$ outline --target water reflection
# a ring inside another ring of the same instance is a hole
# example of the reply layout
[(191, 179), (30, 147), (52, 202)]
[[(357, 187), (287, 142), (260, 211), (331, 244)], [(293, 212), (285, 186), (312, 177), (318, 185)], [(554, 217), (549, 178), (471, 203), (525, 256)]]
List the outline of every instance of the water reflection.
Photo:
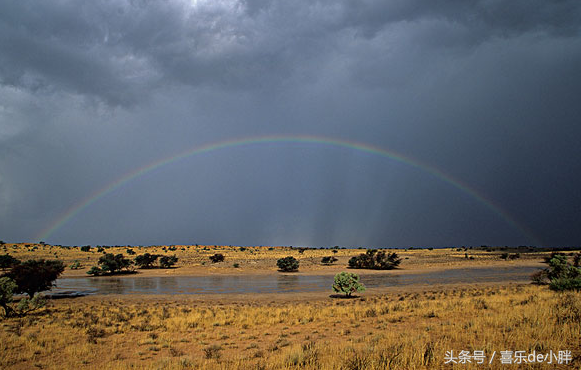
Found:
[(300, 286), (299, 282), (300, 278), (298, 275), (292, 275), (282, 274), (277, 276), (276, 285), (278, 292), (292, 292), (296, 290)]
[[(240, 275), (226, 276), (222, 275), (200, 276), (127, 277), (63, 278), (57, 280), (57, 287), (54, 292), (65, 291), (88, 292), (100, 294), (173, 294), (265, 293), (294, 292), (331, 291), (333, 276), (327, 275), (274, 274), (276, 275)], [(518, 281), (528, 280), (531, 274), (540, 269), (536, 267), (507, 267), (499, 268), (451, 269), (420, 274), (399, 274), (393, 271), (388, 274), (375, 274), (369, 275), (362, 271), (357, 271), (361, 276), (362, 283), (368, 288), (373, 288), (419, 284), (435, 284)]]

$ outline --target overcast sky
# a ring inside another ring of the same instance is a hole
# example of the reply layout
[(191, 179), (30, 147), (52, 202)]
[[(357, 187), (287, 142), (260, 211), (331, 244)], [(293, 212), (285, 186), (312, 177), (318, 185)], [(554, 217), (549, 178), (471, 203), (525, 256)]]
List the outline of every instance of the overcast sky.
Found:
[[(120, 0), (54, 1), (0, 0), (0, 240), (31, 242), (42, 236), (51, 244), (200, 244), (330, 246), (580, 245), (581, 236), (581, 2), (577, 0), (446, 1), (428, 0), (230, 1), (212, 0), (126, 1)], [(425, 170), (378, 155), (344, 147), (295, 142), (257, 144), (225, 148), (179, 160), (145, 173), (104, 195), (47, 234), (41, 234), (61, 221), (68, 210), (132, 171), (195, 147), (222, 141), (267, 135), (309, 135), (357, 142), (392, 151), (430, 166), (494, 204), (495, 210), (464, 190)]]

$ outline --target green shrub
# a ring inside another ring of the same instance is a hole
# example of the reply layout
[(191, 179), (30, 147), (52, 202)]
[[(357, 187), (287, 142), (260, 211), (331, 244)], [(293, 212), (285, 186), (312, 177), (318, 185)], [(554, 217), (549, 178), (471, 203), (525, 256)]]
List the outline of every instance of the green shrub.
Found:
[(83, 252), (89, 252), (91, 247), (88, 245), (80, 247), (80, 250)]
[(11, 279), (7, 277), (0, 277), (0, 305), (4, 310), (4, 317), (11, 317), (14, 313), (14, 309), (10, 305), (13, 300), (13, 296), (14, 292), (17, 288), (16, 283)]
[(557, 291), (576, 290), (581, 290), (581, 268), (575, 265), (575, 258), (573, 265), (567, 260), (567, 256), (561, 253), (552, 253), (550, 256), (546, 257), (544, 262), (548, 264), (548, 268), (542, 270), (536, 273), (531, 276), (533, 283), (540, 284), (546, 284), (548, 281), (550, 289)]
[(558, 291), (577, 290), (577, 291), (581, 290), (581, 276), (576, 278), (559, 278), (551, 280), (549, 286), (551, 290)]
[(143, 269), (152, 268), (154, 263), (158, 259), (159, 255), (155, 254), (145, 253), (134, 258), (134, 262), (138, 267)]
[(322, 258), (321, 263), (326, 264), (331, 264), (337, 261), (338, 259), (335, 257), (331, 256), (327, 256)]
[(106, 273), (113, 274), (121, 272), (123, 270), (129, 270), (133, 262), (126, 258), (121, 254), (115, 255), (111, 253), (107, 253), (100, 257), (98, 263), (102, 272), (102, 273)]
[(356, 273), (342, 272), (334, 276), (334, 283), (332, 287), (335, 292), (340, 293), (344, 293), (349, 298), (353, 293), (357, 292), (361, 292), (365, 291), (365, 287), (359, 281), (359, 277)]
[(277, 265), (280, 270), (280, 271), (287, 272), (293, 272), (298, 270), (299, 266), (299, 261), (293, 257), (292, 256), (288, 256), (277, 260)]
[(69, 267), (70, 269), (75, 270), (82, 268), (82, 264), (77, 260), (75, 260)]
[(178, 258), (174, 255), (175, 256), (162, 256), (160, 259), (160, 267), (163, 268), (170, 268), (178, 262)]
[(395, 269), (401, 262), (401, 258), (395, 253), (387, 253), (383, 251), (378, 251), (374, 249), (370, 249), (372, 250), (367, 250), (365, 254), (361, 254), (358, 256), (351, 258), (348, 263), (350, 268), (361, 269), (369, 269), (384, 270)]
[(97, 266), (92, 266), (87, 272), (87, 274), (95, 276), (101, 275), (104, 272)]
[(226, 259), (225, 258), (222, 254), (218, 254), (218, 253), (209, 257), (209, 258), (213, 264), (214, 263), (222, 262)]

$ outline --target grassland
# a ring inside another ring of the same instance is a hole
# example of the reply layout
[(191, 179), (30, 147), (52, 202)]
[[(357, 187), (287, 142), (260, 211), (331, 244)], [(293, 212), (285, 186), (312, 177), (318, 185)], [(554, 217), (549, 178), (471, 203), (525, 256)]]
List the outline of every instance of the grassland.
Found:
[[(300, 261), (299, 274), (336, 274), (347, 266), (349, 258), (364, 253), (366, 249), (335, 249), (335, 251), (327, 249), (309, 249), (302, 251), (298, 248), (282, 247), (251, 247), (184, 245), (136, 247), (110, 247), (99, 253), (96, 248), (91, 248), (89, 252), (83, 252), (78, 248), (33, 244), (6, 244), (0, 249), (0, 253), (7, 253), (21, 260), (34, 258), (57, 259), (64, 261), (66, 266), (70, 266), (74, 261), (79, 261), (83, 267), (77, 270), (65, 269), (64, 277), (85, 276), (90, 267), (96, 265), (99, 258), (104, 252), (117, 254), (121, 253), (130, 258), (134, 257), (126, 253), (129, 248), (138, 255), (145, 253), (165, 255), (176, 255), (179, 261), (174, 270), (138, 270), (144, 276), (173, 274), (178, 275), (237, 274), (271, 274), (277, 272), (276, 260), (286, 256), (293, 256)], [(478, 248), (449, 248), (445, 249), (414, 249), (410, 250), (394, 249), (389, 250), (399, 253), (403, 260), (397, 273), (417, 272), (418, 270), (455, 268), (524, 265), (540, 265), (543, 257), (550, 253), (544, 251), (514, 250), (509, 253), (514, 254), (520, 251), (520, 258), (508, 261), (502, 260), (499, 256), (508, 252), (500, 248), (490, 249)], [(339, 260), (331, 266), (320, 264), (323, 256), (334, 256)], [(209, 257), (217, 252), (225, 256), (225, 262), (210, 263)], [(371, 269), (365, 273), (375, 273)]]
[[(453, 368), (445, 363), (446, 351), (485, 351), (487, 363), (494, 351), (497, 356), (490, 365), (473, 363), (453, 365), (456, 369), (509, 368), (581, 369), (581, 292), (556, 293), (543, 286), (517, 283), (503, 284), (478, 284), (469, 286), (411, 287), (366, 292), (357, 299), (332, 299), (328, 293), (188, 296), (91, 296), (50, 301), (47, 307), (25, 317), (0, 320), (0, 369), (7, 369), (384, 369), (388, 368), (409, 369)], [(178, 268), (169, 270), (145, 270), (143, 274), (167, 274), (276, 273), (275, 260), (283, 256), (292, 255), (301, 261), (301, 273), (332, 273), (344, 269), (347, 259), (363, 250), (309, 250), (302, 252), (287, 248), (245, 248), (222, 246), (175, 246), (175, 250), (161, 247), (143, 248), (131, 247), (138, 254), (147, 252), (179, 256)], [(539, 264), (546, 252), (521, 253), (520, 259), (510, 261), (500, 260), (500, 251), (446, 249), (397, 251), (404, 259), (398, 273), (427, 269), (499, 265)], [(76, 260), (83, 262), (84, 270), (66, 270), (69, 276), (82, 275), (103, 254), (51, 246), (29, 246), (8, 244), (5, 251), (17, 258), (58, 258), (69, 264)], [(502, 365), (499, 360), (500, 352), (506, 350), (545, 353), (571, 349), (573, 358), (569, 365), (541, 364)], [(326, 255), (335, 255), (339, 260), (335, 266), (322, 266), (319, 259)], [(226, 256), (226, 262), (211, 264), (207, 257), (219, 252)], [(127, 246), (107, 249), (109, 253), (126, 253)]]
[[(413, 369), (444, 368), (445, 351), (484, 350), (489, 359), (493, 351), (514, 350), (542, 353), (568, 349), (573, 351), (573, 363), (560, 368), (578, 368), (581, 360), (581, 293), (556, 294), (540, 286), (518, 285), (503, 288), (491, 287), (435, 290), (377, 295), (352, 300), (336, 299), (321, 299), (273, 301), (249, 298), (238, 301), (214, 299), (159, 297), (154, 298), (90, 297), (53, 301), (48, 308), (33, 315), (3, 321), (0, 333), (0, 368), (21, 369), (39, 368), (64, 369), (185, 369), (192, 368), (215, 369), (380, 369), (388, 368)], [(489, 366), (472, 363), (455, 367), (473, 369)], [(555, 365), (537, 364), (530, 368), (559, 368)], [(490, 367), (495, 369), (504, 368), (497, 358)]]

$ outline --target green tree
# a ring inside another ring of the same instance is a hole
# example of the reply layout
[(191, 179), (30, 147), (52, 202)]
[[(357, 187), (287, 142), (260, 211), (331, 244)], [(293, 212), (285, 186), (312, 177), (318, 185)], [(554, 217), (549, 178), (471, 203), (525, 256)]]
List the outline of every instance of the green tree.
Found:
[(287, 272), (293, 272), (298, 270), (299, 268), (299, 261), (293, 257), (292, 256), (288, 256), (277, 260), (277, 265), (280, 270), (280, 271)]
[(163, 268), (170, 268), (178, 262), (178, 258), (174, 255), (175, 256), (162, 256), (160, 259), (160, 267)]
[(358, 292), (362, 292), (366, 290), (363, 284), (359, 282), (359, 277), (357, 274), (348, 272), (342, 272), (334, 276), (334, 283), (332, 287), (335, 292), (340, 293), (345, 293), (346, 297), (350, 297), (353, 293)]
[(14, 315), (14, 310), (10, 305), (13, 300), (13, 294), (17, 287), (16, 283), (11, 279), (7, 277), (0, 277), (0, 305), (4, 310), (4, 316), (9, 317)]
[(338, 259), (336, 257), (332, 256), (324, 256), (326, 257), (322, 257), (321, 263), (324, 264), (331, 264), (337, 261)]
[(544, 260), (548, 264), (548, 268), (542, 270), (532, 275), (531, 277), (534, 283), (540, 284), (544, 284), (548, 282), (550, 289), (558, 291), (571, 290), (581, 290), (581, 267), (576, 266), (576, 262), (575, 259), (572, 265), (568, 260), (567, 256), (561, 253), (553, 253)]
[(102, 272), (107, 273), (113, 274), (118, 273), (125, 269), (128, 270), (132, 264), (132, 261), (124, 257), (123, 254), (119, 254), (115, 255), (111, 253), (107, 253), (100, 257), (98, 263)]
[(371, 250), (367, 250), (365, 254), (361, 254), (357, 256), (352, 257), (348, 262), (350, 268), (361, 269), (368, 269), (385, 270), (394, 269), (401, 263), (401, 259), (395, 252), (391, 253), (387, 253), (383, 251), (379, 251), (374, 249), (369, 249)]
[(209, 258), (213, 264), (214, 263), (223, 262), (225, 259), (225, 257), (221, 254), (217, 253), (209, 257)]
[(137, 256), (134, 260), (136, 265), (140, 268), (144, 269), (148, 268), (152, 268), (154, 263), (158, 259), (159, 255), (155, 254), (145, 253), (145, 254)]
[(62, 261), (54, 260), (47, 260), (41, 259), (39, 260), (29, 260), (17, 265), (13, 266), (11, 270), (5, 275), (13, 280), (17, 286), (15, 293), (26, 293), (32, 299), (35, 293), (50, 289), (58, 277), (63, 272), (65, 267)]

